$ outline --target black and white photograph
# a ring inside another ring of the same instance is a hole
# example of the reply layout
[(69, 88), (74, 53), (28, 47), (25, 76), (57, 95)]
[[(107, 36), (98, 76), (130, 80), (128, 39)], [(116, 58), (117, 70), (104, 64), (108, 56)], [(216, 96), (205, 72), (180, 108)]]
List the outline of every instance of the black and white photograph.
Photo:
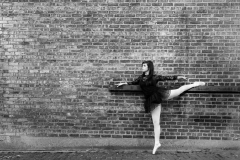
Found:
[(0, 160), (240, 160), (240, 0), (0, 0)]

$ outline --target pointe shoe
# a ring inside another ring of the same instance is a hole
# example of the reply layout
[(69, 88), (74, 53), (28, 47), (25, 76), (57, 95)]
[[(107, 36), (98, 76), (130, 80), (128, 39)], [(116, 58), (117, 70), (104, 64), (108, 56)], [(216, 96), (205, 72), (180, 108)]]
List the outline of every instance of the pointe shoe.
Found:
[(159, 144), (155, 144), (155, 146), (154, 146), (152, 154), (155, 154), (158, 148), (162, 146), (161, 145), (159, 142)]
[(205, 82), (194, 82), (194, 85), (199, 86), (205, 86)]

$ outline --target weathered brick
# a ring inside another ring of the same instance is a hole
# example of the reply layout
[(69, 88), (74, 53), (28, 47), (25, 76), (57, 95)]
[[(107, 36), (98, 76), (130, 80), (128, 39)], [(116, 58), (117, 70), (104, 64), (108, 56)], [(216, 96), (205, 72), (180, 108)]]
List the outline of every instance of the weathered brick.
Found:
[[(171, 73), (185, 75), (190, 78), (190, 82), (203, 80), (210, 84), (236, 87), (239, 81), (238, 52), (239, 27), (238, 22), (239, 12), (238, 3), (227, 3), (208, 0), (192, 2), (193, 1), (158, 0), (111, 3), (100, 1), (98, 7), (91, 1), (73, 0), (66, 3), (56, 2), (51, 4), (51, 8), (46, 0), (15, 0), (19, 3), (4, 2), (3, 12), (14, 12), (14, 14), (3, 14), (0, 20), (1, 30), (0, 66), (1, 79), (0, 101), (2, 110), (9, 109), (13, 113), (3, 114), (2, 129), (7, 133), (32, 134), (21, 127), (26, 126), (34, 131), (34, 136), (45, 136), (91, 138), (152, 138), (153, 127), (150, 114), (144, 114), (143, 107), (143, 95), (139, 93), (110, 93), (107, 88), (109, 84), (121, 81), (131, 81), (141, 73), (141, 60), (153, 59), (157, 67), (156, 72), (166, 74)], [(232, 113), (239, 113), (239, 94), (227, 98), (223, 93), (195, 94), (187, 93), (176, 99), (162, 103), (162, 110), (161, 123), (163, 130), (160, 138), (169, 139), (196, 139), (195, 132), (203, 134), (197, 139), (209, 140), (231, 140), (234, 135), (239, 134), (239, 119)], [(182, 112), (189, 105), (194, 110)], [(229, 113), (224, 113), (218, 109), (230, 109)], [(48, 128), (48, 133), (44, 133), (44, 128)], [(230, 134), (219, 135), (224, 132), (230, 132)], [(165, 85), (174, 85), (166, 81)], [(120, 128), (124, 132), (117, 132)], [(8, 124), (13, 119), (14, 123)], [(234, 126), (230, 129), (226, 126)], [(9, 129), (16, 127), (21, 129)], [(77, 133), (81, 129), (82, 133)]]

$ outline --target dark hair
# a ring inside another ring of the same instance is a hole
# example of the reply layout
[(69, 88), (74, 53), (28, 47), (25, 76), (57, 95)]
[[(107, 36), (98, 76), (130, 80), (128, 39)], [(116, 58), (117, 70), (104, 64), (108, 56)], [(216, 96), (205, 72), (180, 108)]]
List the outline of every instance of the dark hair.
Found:
[[(147, 64), (149, 71), (149, 75), (147, 77), (146, 84), (149, 85), (155, 82), (153, 82), (154, 71), (154, 67), (153, 62), (149, 60), (150, 61), (144, 61), (143, 60), (142, 65), (145, 64)], [(145, 76), (145, 73), (143, 73), (142, 76)]]

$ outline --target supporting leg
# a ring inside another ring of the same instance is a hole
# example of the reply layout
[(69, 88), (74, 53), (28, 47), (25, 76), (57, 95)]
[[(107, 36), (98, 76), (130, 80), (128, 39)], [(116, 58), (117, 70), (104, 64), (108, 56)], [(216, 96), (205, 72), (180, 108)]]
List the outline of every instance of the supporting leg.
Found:
[(173, 90), (171, 90), (170, 97), (169, 95), (168, 99), (171, 99), (178, 96), (187, 90), (188, 90), (194, 87), (200, 86), (204, 86), (205, 84), (205, 82), (194, 82), (193, 84), (185, 85), (180, 87), (180, 88)]
[(154, 128), (154, 132), (155, 144), (153, 150), (153, 154), (155, 154), (156, 150), (161, 146), (160, 141), (160, 131), (161, 133), (160, 126), (160, 120), (161, 108), (161, 104), (160, 104), (151, 112)]

